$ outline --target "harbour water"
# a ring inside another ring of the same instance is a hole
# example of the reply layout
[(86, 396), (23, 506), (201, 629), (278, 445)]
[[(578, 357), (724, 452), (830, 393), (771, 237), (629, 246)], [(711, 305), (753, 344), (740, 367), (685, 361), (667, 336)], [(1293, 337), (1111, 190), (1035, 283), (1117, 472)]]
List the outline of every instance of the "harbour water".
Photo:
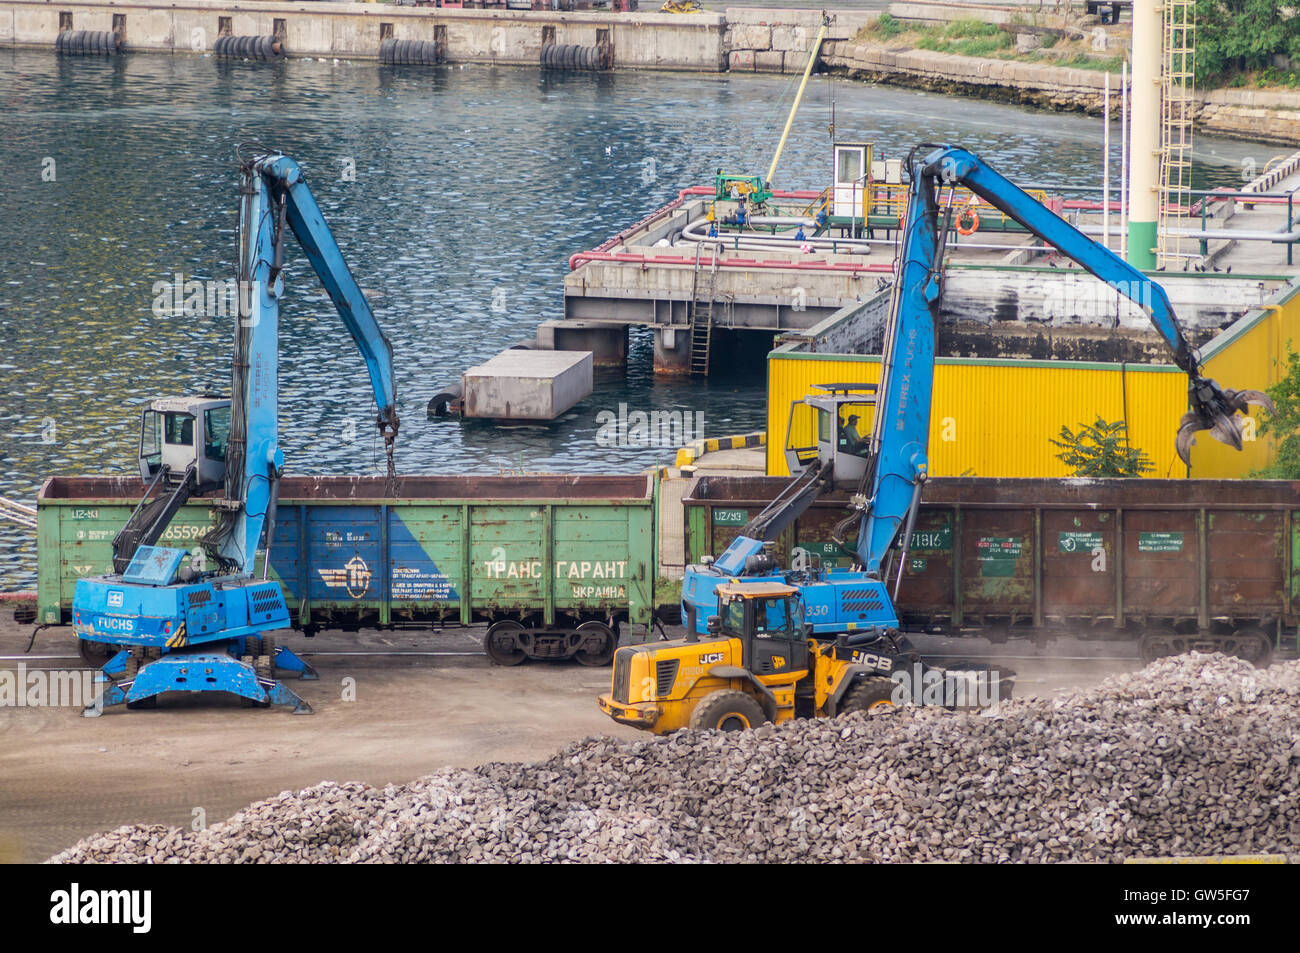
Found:
[[(764, 367), (750, 365), (707, 381), (654, 379), (649, 334), (634, 333), (628, 370), (600, 373), (594, 394), (551, 426), (507, 429), (425, 418), (425, 403), (439, 388), (562, 312), (561, 283), (569, 255), (592, 247), (676, 196), (682, 186), (708, 183), (714, 169), (765, 173), (798, 78), (644, 73), (547, 75), (535, 70), (452, 67), (425, 70), (294, 59), (270, 65), (219, 62), (209, 57), (150, 55), (59, 60), (52, 51), (0, 51), (0, 494), (30, 503), (47, 474), (125, 472), (133, 468), (139, 409), (155, 395), (229, 390), (230, 318), (165, 300), (175, 281), (217, 282), (230, 276), (234, 254), (238, 142), (259, 141), (297, 159), (394, 347), (402, 420), (397, 462), (401, 472), (627, 471), (672, 460), (675, 433), (655, 445), (607, 439), (609, 415), (659, 411), (719, 435), (757, 429), (764, 424)], [(899, 157), (919, 141), (950, 141), (978, 150), (1019, 181), (1063, 184), (1100, 182), (1101, 121), (838, 80), (812, 84), (775, 181), (780, 188), (821, 188), (828, 174), (832, 97), (838, 134)], [(382, 450), (372, 438), (373, 402), (361, 360), (305, 260), (290, 246), (282, 327), (281, 438), (291, 473), (383, 472)], [(1265, 145), (1201, 137), (1193, 185), (1235, 185), (1279, 150)], [(34, 540), (28, 531), (0, 523), (0, 590), (29, 586), (35, 579)], [(1112, 176), (1119, 175), (1118, 123), (1113, 137)]]

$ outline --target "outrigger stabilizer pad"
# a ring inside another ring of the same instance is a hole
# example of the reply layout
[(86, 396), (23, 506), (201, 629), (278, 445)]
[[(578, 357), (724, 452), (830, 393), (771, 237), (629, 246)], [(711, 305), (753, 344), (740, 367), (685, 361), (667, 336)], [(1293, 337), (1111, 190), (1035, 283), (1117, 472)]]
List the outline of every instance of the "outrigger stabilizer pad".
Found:
[(259, 671), (257, 666), (210, 645), (170, 652), (141, 666), (132, 678), (125, 677), (130, 654), (127, 650), (120, 651), (100, 671), (96, 681), (103, 689), (83, 711), (84, 717), (98, 717), (107, 708), (124, 704), (130, 709), (155, 707), (158, 696), (166, 692), (224, 692), (235, 695), (258, 707), (280, 706), (290, 708), (293, 714), (313, 714), (311, 706), (274, 676), (277, 671), (296, 673), (300, 679), (313, 680), (319, 677), (313, 668), (284, 646), (278, 647), (273, 662)]

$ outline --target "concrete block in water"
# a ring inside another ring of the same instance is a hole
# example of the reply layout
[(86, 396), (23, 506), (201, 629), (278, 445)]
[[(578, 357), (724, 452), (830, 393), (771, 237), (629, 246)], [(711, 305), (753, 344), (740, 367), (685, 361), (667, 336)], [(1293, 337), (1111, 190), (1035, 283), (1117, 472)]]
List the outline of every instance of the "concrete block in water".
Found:
[(593, 389), (593, 361), (591, 351), (554, 351), (509, 349), (483, 364), (465, 371), (462, 376), (463, 416), (470, 418), (525, 421), (547, 421), (555, 419), (591, 393)]

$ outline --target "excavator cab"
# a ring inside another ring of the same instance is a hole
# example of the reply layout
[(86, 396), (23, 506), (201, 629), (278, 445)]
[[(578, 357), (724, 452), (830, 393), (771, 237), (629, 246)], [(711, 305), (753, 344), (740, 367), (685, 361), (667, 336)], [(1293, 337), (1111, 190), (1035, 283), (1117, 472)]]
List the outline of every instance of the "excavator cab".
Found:
[[(788, 422), (785, 455), (792, 474), (799, 474), (815, 462), (830, 467), (834, 484), (856, 485), (866, 470), (871, 454), (871, 436), (874, 425), (877, 385), (836, 383), (815, 386), (828, 394), (811, 394), (792, 404)], [(813, 442), (803, 446), (794, 445), (798, 433), (807, 433)], [(813, 419), (798, 419), (797, 415), (810, 413)]]
[(158, 398), (152, 401), (142, 415), (139, 460), (140, 476), (145, 483), (152, 484), (163, 468), (167, 469), (166, 483), (175, 485), (183, 481), (187, 472), (193, 466), (196, 486), (209, 487), (220, 485), (224, 479), (231, 414), (229, 399), (206, 395), (199, 397)]

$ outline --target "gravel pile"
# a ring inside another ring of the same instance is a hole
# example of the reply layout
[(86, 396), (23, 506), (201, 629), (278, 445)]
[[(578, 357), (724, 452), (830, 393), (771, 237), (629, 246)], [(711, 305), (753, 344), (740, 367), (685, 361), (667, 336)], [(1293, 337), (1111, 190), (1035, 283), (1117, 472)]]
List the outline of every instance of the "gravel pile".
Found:
[(591, 737), (535, 764), (489, 764), (474, 770), (446, 770), (404, 785), (324, 784), (261, 801), (202, 832), (159, 826), (125, 827), (87, 839), (51, 859), (56, 862), (481, 862), (1116, 861), (1128, 856), (1300, 850), (1300, 662), (1280, 663), (1262, 671), (1223, 656), (1170, 658), (1073, 695), (1005, 702), (996, 716), (918, 708), (798, 722), (732, 734), (690, 731), (633, 742)]

